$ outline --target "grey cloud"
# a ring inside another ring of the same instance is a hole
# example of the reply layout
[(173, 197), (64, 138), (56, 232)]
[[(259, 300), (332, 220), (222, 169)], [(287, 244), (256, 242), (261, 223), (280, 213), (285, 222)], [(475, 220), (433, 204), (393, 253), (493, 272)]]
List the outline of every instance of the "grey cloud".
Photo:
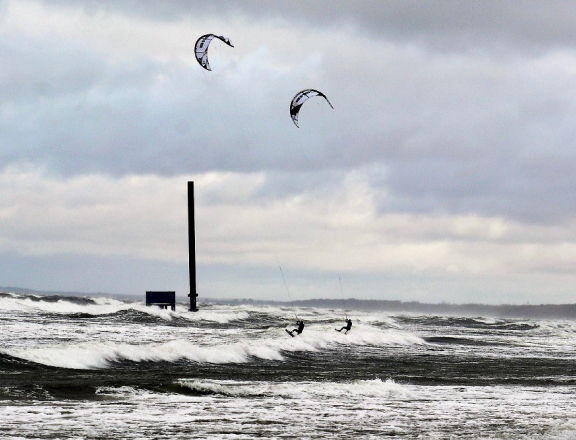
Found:
[(501, 217), (527, 224), (562, 224), (569, 221), (575, 215), (576, 195), (571, 189), (576, 186), (576, 160), (571, 158), (550, 157), (546, 159), (538, 158), (523, 160), (516, 159), (514, 163), (484, 160), (480, 162), (470, 161), (431, 160), (396, 163), (390, 166), (387, 174), (373, 175), (377, 185), (386, 185), (391, 191), (394, 198), (379, 207), (383, 211), (415, 212), (425, 214), (462, 214), (477, 213), (488, 216)]
[[(73, 45), (56, 47), (28, 40), (23, 49), (12, 41), (10, 71), (1, 83), (7, 96), (0, 124), (1, 160), (4, 165), (26, 161), (45, 164), (64, 175), (92, 172), (119, 175), (130, 173), (151, 173), (169, 175), (209, 171), (267, 171), (273, 174), (263, 191), (271, 195), (322, 187), (328, 173), (313, 175), (312, 171), (345, 170), (375, 165), (387, 169), (374, 183), (389, 190), (396, 204), (382, 207), (415, 212), (474, 212), (511, 217), (527, 221), (548, 221), (573, 214), (571, 175), (575, 176), (571, 148), (575, 122), (568, 82), (556, 72), (530, 76), (523, 73), (531, 65), (489, 65), (472, 57), (459, 60), (460, 65), (441, 68), (444, 58), (436, 59), (424, 52), (406, 57), (400, 54), (383, 62), (361, 53), (367, 72), (348, 71), (348, 64), (341, 65), (335, 52), (319, 67), (326, 91), (336, 108), (319, 109), (320, 101), (310, 101), (302, 111), (300, 131), (293, 126), (288, 114), (288, 103), (295, 91), (293, 78), (262, 70), (253, 84), (244, 77), (237, 85), (217, 77), (208, 79), (179, 61), (159, 62), (144, 59), (108, 60)], [(286, 185), (286, 173), (301, 173), (297, 184)], [(225, 69), (243, 69), (236, 65)], [(493, 77), (492, 72), (505, 72)]]
[(541, 51), (551, 46), (572, 47), (576, 42), (573, 25), (576, 21), (576, 8), (570, 0), (558, 0), (543, 2), (539, 0), (511, 0), (504, 2), (496, 0), (470, 1), (407, 0), (401, 1), (367, 0), (352, 2), (345, 0), (254, 0), (249, 2), (238, 0), (219, 1), (181, 0), (169, 0), (161, 2), (151, 2), (144, 0), (85, 0), (81, 2), (66, 0), (45, 0), (45, 4), (82, 8), (89, 14), (108, 13), (119, 13), (156, 20), (180, 20), (184, 18), (217, 17), (226, 19), (244, 17), (248, 20), (270, 20), (291, 21), (307, 27), (317, 27), (340, 28), (344, 25), (363, 33), (368, 33), (394, 41), (432, 46), (439, 49), (466, 50), (476, 47), (487, 47), (493, 50), (499, 50), (506, 46)]
[[(22, 101), (35, 102), (43, 98), (51, 98), (84, 90), (94, 82), (102, 73), (104, 66), (101, 61), (94, 57), (94, 54), (77, 44), (62, 40), (41, 41), (28, 38), (23, 35), (14, 35), (6, 34), (1, 37), (0, 56), (3, 61), (3, 68), (0, 72), (0, 95), (4, 103), (8, 102), (17, 104)], [(74, 59), (74, 64), (70, 65), (70, 56), (72, 52)]]
[[(207, 136), (218, 132), (224, 121), (218, 126), (207, 114), (204, 104), (210, 91), (206, 86), (192, 83), (188, 66), (183, 65), (167, 66), (142, 59), (114, 62), (75, 46), (58, 42), (23, 41), (16, 38), (4, 38), (2, 46), (3, 58), (7, 63), (0, 79), (2, 97), (0, 132), (0, 157), (3, 165), (25, 161), (45, 163), (65, 174), (89, 172), (102, 172), (116, 174), (135, 172), (150, 172), (169, 173), (207, 169), (234, 156), (225, 151), (211, 153), (214, 149), (212, 143), (231, 144), (224, 136)], [(160, 72), (170, 76), (165, 85), (159, 83)]]
[[(572, 145), (576, 124), (575, 107), (576, 83), (565, 67), (547, 63), (544, 57), (498, 59), (482, 54), (441, 54), (414, 47), (392, 47), (387, 44), (346, 46), (348, 32), (334, 35), (334, 44), (315, 56), (314, 74), (304, 74), (296, 66), (287, 71), (275, 71), (264, 49), (235, 61), (224, 61), (223, 71), (234, 74), (232, 80), (206, 75), (176, 59), (162, 62), (143, 58), (107, 59), (105, 55), (68, 41), (23, 39), (1, 36), (6, 67), (1, 75), (0, 162), (4, 165), (22, 162), (45, 164), (64, 175), (93, 172), (110, 174), (149, 173), (168, 175), (209, 171), (266, 171), (273, 174), (263, 191), (270, 195), (322, 187), (322, 174), (312, 177), (312, 171), (335, 172), (373, 167), (387, 170), (373, 179), (375, 185), (390, 192), (394, 205), (383, 204), (382, 209), (400, 209), (412, 212), (475, 212), (532, 221), (559, 221), (573, 214), (572, 177), (574, 173)], [(326, 92), (336, 109), (321, 109), (316, 101), (302, 110), (300, 131), (293, 126), (288, 114), (288, 103), (303, 81)], [(228, 8), (242, 7), (254, 15), (261, 7), (268, 15), (288, 7), (283, 3), (229, 3)], [(150, 15), (158, 3), (121, 2), (97, 3), (112, 10), (130, 5)], [(191, 11), (195, 2), (166, 2), (166, 11)], [(364, 13), (377, 3), (366, 2), (350, 8), (350, 15)], [(285, 177), (288, 171), (303, 177), (290, 190)], [(327, 16), (338, 13), (343, 4), (335, 1)], [(383, 10), (398, 8), (407, 3), (384, 3)], [(527, 17), (534, 13), (535, 3), (527, 4)], [(457, 3), (477, 7), (482, 16), (481, 3)], [(322, 4), (311, 2), (302, 9), (318, 7)], [(510, 10), (516, 3), (506, 3), (500, 8)], [(430, 17), (446, 12), (442, 5)]]
[[(287, 109), (292, 92), (291, 81), (284, 81), (273, 72), (262, 71), (258, 81), (240, 72), (236, 72), (240, 82), (226, 81), (217, 75), (206, 77), (197, 65), (191, 66), (177, 60), (162, 62), (141, 58), (108, 59), (103, 54), (57, 40), (20, 40), (16, 37), (6, 37), (3, 45), (7, 67), (0, 78), (0, 90), (4, 93), (0, 109), (0, 161), (3, 166), (25, 162), (49, 165), (51, 169), (63, 174), (99, 172), (115, 175), (130, 173), (156, 173), (165, 175), (216, 170), (250, 171), (265, 169), (314, 169), (318, 167), (310, 144), (298, 143), (297, 129), (292, 125)], [(232, 64), (226, 67), (227, 73), (243, 67)]]

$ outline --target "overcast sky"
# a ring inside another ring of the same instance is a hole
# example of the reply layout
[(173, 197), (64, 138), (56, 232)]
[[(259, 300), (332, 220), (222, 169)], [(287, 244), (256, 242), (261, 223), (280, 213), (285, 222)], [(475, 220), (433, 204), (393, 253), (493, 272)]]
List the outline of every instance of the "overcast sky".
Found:
[[(572, 1), (306, 1), (77, 0), (0, 0), (0, 281), (0, 285), (46, 290), (143, 294), (145, 290), (175, 290), (182, 301), (188, 295), (186, 181), (196, 181), (198, 288), (201, 297), (290, 300), (347, 297), (431, 302), (540, 303), (576, 303), (576, 4)], [(316, 88), (327, 95), (335, 109), (318, 97), (302, 106), (299, 130), (289, 116), (291, 97), (304, 88)], [(194, 57), (195, 39), (208, 32), (229, 37), (234, 49), (215, 39), (208, 50), (212, 72), (202, 69)]]

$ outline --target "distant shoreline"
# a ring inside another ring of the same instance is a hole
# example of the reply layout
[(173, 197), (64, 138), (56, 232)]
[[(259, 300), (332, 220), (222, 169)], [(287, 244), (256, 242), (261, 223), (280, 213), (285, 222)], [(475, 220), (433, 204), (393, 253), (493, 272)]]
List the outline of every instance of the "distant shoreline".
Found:
[[(282, 307), (308, 307), (333, 309), (337, 311), (351, 310), (366, 311), (398, 312), (422, 314), (451, 315), (477, 317), (482, 316), (498, 318), (529, 318), (552, 319), (576, 319), (576, 304), (552, 304), (518, 305), (510, 304), (494, 305), (470, 303), (466, 304), (438, 303), (423, 303), (415, 301), (407, 302), (392, 300), (369, 300), (349, 298), (345, 300), (339, 299), (316, 299), (293, 301), (283, 301), (261, 300), (246, 298), (236, 299), (200, 298), (200, 308), (203, 303), (214, 303), (232, 305), (268, 305)], [(144, 293), (140, 295), (100, 293), (49, 291), (40, 291), (23, 288), (0, 286), (0, 293), (14, 293), (28, 295), (53, 296), (100, 296), (119, 299), (144, 300)]]
[(531, 318), (554, 319), (576, 319), (576, 304), (565, 304), (515, 305), (508, 304), (498, 305), (477, 304), (473, 303), (465, 304), (407, 302), (388, 300), (362, 300), (350, 298), (345, 300), (339, 299), (316, 299), (286, 302), (259, 300), (243, 299), (213, 300), (215, 302), (233, 305), (238, 304), (256, 304), (284, 306), (327, 308), (343, 311), (345, 310), (399, 312), (425, 314), (452, 315), (476, 317), (483, 316), (498, 318)]

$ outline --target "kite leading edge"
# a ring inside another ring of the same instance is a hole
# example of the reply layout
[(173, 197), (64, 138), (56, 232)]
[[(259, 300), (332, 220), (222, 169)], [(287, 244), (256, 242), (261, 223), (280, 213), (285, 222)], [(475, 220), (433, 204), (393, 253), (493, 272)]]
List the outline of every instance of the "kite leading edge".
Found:
[(319, 91), (314, 89), (306, 89), (297, 93), (292, 100), (290, 104), (290, 114), (295, 125), (299, 128), (298, 121), (298, 116), (300, 109), (305, 102), (309, 99), (316, 96), (321, 96), (327, 101), (331, 108), (334, 108), (326, 96), (326, 95)]
[(231, 47), (234, 47), (231, 42), (229, 38), (223, 36), (219, 36), (212, 34), (207, 34), (202, 36), (196, 41), (195, 46), (195, 55), (198, 62), (204, 69), (211, 71), (208, 59), (208, 48), (212, 40), (215, 38), (219, 39)]

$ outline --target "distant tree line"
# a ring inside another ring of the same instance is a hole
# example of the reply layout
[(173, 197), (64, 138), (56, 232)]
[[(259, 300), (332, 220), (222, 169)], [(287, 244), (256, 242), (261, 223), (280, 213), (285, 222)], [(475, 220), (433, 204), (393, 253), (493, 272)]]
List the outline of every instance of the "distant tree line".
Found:
[[(576, 304), (505, 305), (492, 305), (471, 303), (467, 304), (435, 303), (407, 302), (388, 300), (364, 300), (352, 298), (344, 299), (316, 299), (287, 302), (266, 300), (242, 299), (216, 299), (204, 298), (201, 302), (228, 304), (251, 304), (272, 305), (280, 307), (311, 307), (332, 309), (342, 311), (377, 311), (401, 313), (452, 315), (477, 317), (482, 316), (491, 317), (516, 318), (555, 319), (576, 319)], [(141, 300), (145, 296), (115, 294), (93, 293), (89, 294), (76, 292), (53, 292), (39, 291), (15, 287), (0, 287), (0, 295), (4, 296), (9, 292), (27, 295), (51, 295), (53, 300), (61, 299), (65, 297), (76, 296), (80, 298), (86, 297), (99, 296), (115, 297), (121, 299)]]
[(504, 305), (492, 305), (471, 303), (467, 304), (453, 304), (444, 302), (435, 304), (430, 303), (394, 301), (390, 300), (363, 300), (350, 298), (345, 300), (331, 299), (315, 299), (287, 302), (245, 299), (211, 300), (211, 302), (230, 304), (254, 304), (273, 305), (283, 307), (311, 307), (344, 310), (397, 312), (425, 314), (439, 314), (469, 316), (480, 316), (518, 318), (566, 319), (576, 319), (576, 304)]

